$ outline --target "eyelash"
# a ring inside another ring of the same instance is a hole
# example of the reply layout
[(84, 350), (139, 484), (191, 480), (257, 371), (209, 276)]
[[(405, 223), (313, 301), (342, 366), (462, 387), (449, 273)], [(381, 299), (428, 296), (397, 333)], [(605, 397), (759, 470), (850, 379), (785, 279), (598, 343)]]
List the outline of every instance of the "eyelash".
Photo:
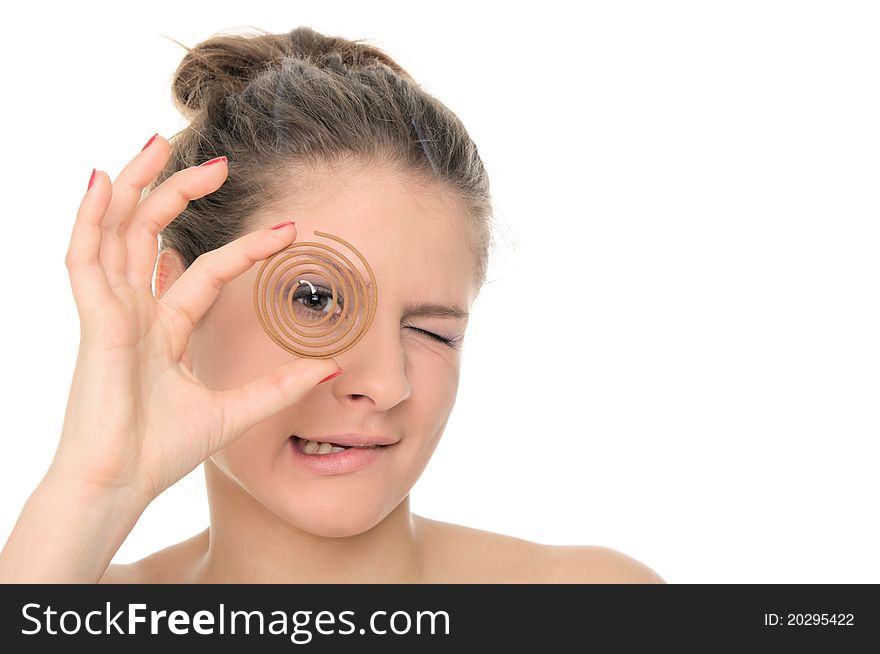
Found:
[(431, 332), (407, 325), (404, 326), (422, 333), (433, 339), (434, 339), (454, 348), (458, 348), (462, 339), (460, 338), (450, 338), (439, 335), (435, 333)]
[[(412, 329), (425, 335), (432, 339), (445, 344), (454, 349), (459, 349), (462, 340), (461, 337), (452, 338), (443, 336), (439, 334), (408, 325), (404, 325), (408, 328)], [(324, 299), (332, 298), (332, 291), (313, 283), (317, 292), (314, 294)], [(307, 286), (300, 285), (300, 288), (305, 289), (305, 293), (299, 294), (299, 288), (294, 294), (294, 300), (298, 300), (312, 296), (311, 289)], [(300, 303), (304, 309), (319, 316), (326, 315), (322, 312), (316, 311), (310, 307)], [(344, 299), (339, 296), (340, 306), (344, 303)]]

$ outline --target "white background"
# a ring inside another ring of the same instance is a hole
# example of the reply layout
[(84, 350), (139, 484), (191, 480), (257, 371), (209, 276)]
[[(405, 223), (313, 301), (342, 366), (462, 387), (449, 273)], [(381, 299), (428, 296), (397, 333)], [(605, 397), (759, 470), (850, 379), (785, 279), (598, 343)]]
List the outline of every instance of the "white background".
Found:
[[(488, 282), (473, 310), (456, 408), (434, 457), (412, 493), (412, 508), (419, 515), (546, 543), (609, 546), (641, 560), (670, 582), (880, 582), (880, 529), (877, 518), (880, 367), (877, 252), (880, 157), (880, 11), (871, 2), (542, 2), (533, 6), (467, 2), (214, 2), (152, 2), (135, 12), (124, 3), (25, 4), (6, 17), (0, 57), (4, 63), (2, 117), (3, 255), (0, 259), (3, 451), (0, 461), (0, 537), (4, 543), (29, 493), (42, 477), (58, 443), (80, 332), (64, 262), (75, 214), (94, 165), (114, 178), (156, 130), (167, 138), (185, 124), (171, 106), (169, 81), (184, 52), (162, 34), (191, 46), (219, 31), (255, 26), (281, 33), (300, 25), (349, 38), (366, 38), (388, 52), (464, 120), (490, 173), (499, 231)], [(113, 561), (124, 564), (190, 536), (209, 524), (201, 466), (152, 503)]]

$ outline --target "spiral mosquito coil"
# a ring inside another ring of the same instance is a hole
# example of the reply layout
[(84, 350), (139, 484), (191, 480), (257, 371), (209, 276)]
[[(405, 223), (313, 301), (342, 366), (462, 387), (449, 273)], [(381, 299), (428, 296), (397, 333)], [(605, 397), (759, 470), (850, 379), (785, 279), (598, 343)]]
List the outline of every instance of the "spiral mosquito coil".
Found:
[[(352, 260), (332, 245), (318, 242), (296, 242), (266, 259), (258, 272), (253, 293), (255, 311), (263, 329), (275, 343), (290, 353), (301, 357), (326, 358), (335, 356), (353, 347), (369, 328), (375, 315), (378, 296), (378, 289), (373, 271), (361, 253), (344, 239), (316, 230), (313, 235), (334, 241), (353, 253), (366, 271), (369, 279), (362, 274)], [(315, 312), (299, 300), (318, 296), (317, 286), (327, 290), (323, 297), (330, 298), (331, 312)], [(313, 276), (317, 281), (306, 280), (306, 276)]]

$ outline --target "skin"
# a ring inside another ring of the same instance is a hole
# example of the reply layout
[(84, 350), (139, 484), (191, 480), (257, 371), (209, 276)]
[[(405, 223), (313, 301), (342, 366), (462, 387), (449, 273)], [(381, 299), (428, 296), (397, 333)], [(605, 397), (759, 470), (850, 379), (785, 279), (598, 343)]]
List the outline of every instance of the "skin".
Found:
[[(386, 168), (348, 168), (342, 171), (317, 173), (285, 205), (283, 211), (254, 216), (253, 228), (268, 227), (286, 219), (296, 219), (297, 240), (307, 240), (315, 229), (344, 237), (368, 259), (381, 289), (374, 324), (354, 347), (334, 358), (346, 372), (309, 392), (301, 401), (256, 426), (204, 462), (211, 527), (191, 538), (127, 566), (111, 565), (102, 582), (221, 583), (383, 583), (625, 581), (638, 583), (662, 581), (654, 572), (629, 557), (602, 547), (555, 547), (427, 519), (410, 512), (409, 491), (426, 466), (443, 433), (455, 401), (460, 375), (461, 351), (418, 332), (413, 327), (451, 337), (463, 337), (468, 319), (429, 316), (401, 320), (404, 303), (420, 301), (454, 304), (469, 312), (478, 291), (472, 282), (474, 261), (464, 235), (465, 208), (439, 186), (426, 186)], [(263, 333), (252, 307), (252, 289), (259, 265), (227, 284), (191, 338), (187, 353), (194, 374), (208, 386), (231, 389), (280, 365), (289, 355)], [(314, 436), (346, 432), (387, 434), (400, 440), (372, 465), (356, 473), (326, 476), (296, 472), (290, 460), (288, 435)], [(159, 298), (184, 270), (180, 257), (170, 249), (159, 253), (156, 294)]]
[[(472, 283), (474, 262), (467, 244), (464, 207), (445, 189), (375, 165), (313, 172), (278, 209), (255, 215), (241, 237), (202, 256), (185, 271), (178, 253), (168, 250), (156, 256), (156, 236), (190, 201), (216, 190), (227, 176), (223, 160), (179, 171), (143, 199), (140, 192), (168, 160), (169, 142), (155, 137), (112, 184), (104, 173), (95, 174), (79, 208), (66, 261), (80, 318), (82, 338), (58, 450), (43, 480), (30, 496), (0, 556), (0, 583), (321, 582), (663, 582), (651, 569), (607, 547), (551, 546), (427, 519), (410, 513), (409, 491), (424, 470), (446, 426), (458, 389), (461, 352), (424, 332), (462, 337), (467, 319), (404, 316), (404, 305), (416, 302), (453, 304), (470, 311), (477, 292)], [(306, 241), (316, 228), (353, 242), (371, 263), (381, 293), (372, 326), (355, 346), (329, 360), (290, 356), (262, 331), (252, 305), (252, 286), (262, 261), (298, 238)], [(204, 532), (130, 565), (109, 564), (148, 503), (202, 462), (205, 467), (211, 522)], [(385, 434), (396, 441), (367, 469), (344, 475), (313, 475), (293, 465), (289, 434), (311, 437), (346, 432)], [(293, 218), (299, 223), (276, 231), (268, 227)], [(341, 366), (345, 373), (324, 384), (318, 382)]]

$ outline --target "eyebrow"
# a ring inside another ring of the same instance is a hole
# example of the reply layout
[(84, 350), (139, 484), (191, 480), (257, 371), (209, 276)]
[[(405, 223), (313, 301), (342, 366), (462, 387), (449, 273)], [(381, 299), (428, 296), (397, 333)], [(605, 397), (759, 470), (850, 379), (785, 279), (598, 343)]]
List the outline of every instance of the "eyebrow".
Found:
[(404, 317), (424, 316), (463, 319), (469, 317), (469, 313), (454, 305), (431, 303), (409, 303), (404, 308)]
[[(411, 302), (404, 306), (403, 318), (418, 317), (432, 317), (462, 319), (469, 319), (469, 313), (458, 306), (453, 304), (448, 304), (425, 302)], [(371, 291), (373, 287), (368, 279), (365, 279), (365, 286)]]

